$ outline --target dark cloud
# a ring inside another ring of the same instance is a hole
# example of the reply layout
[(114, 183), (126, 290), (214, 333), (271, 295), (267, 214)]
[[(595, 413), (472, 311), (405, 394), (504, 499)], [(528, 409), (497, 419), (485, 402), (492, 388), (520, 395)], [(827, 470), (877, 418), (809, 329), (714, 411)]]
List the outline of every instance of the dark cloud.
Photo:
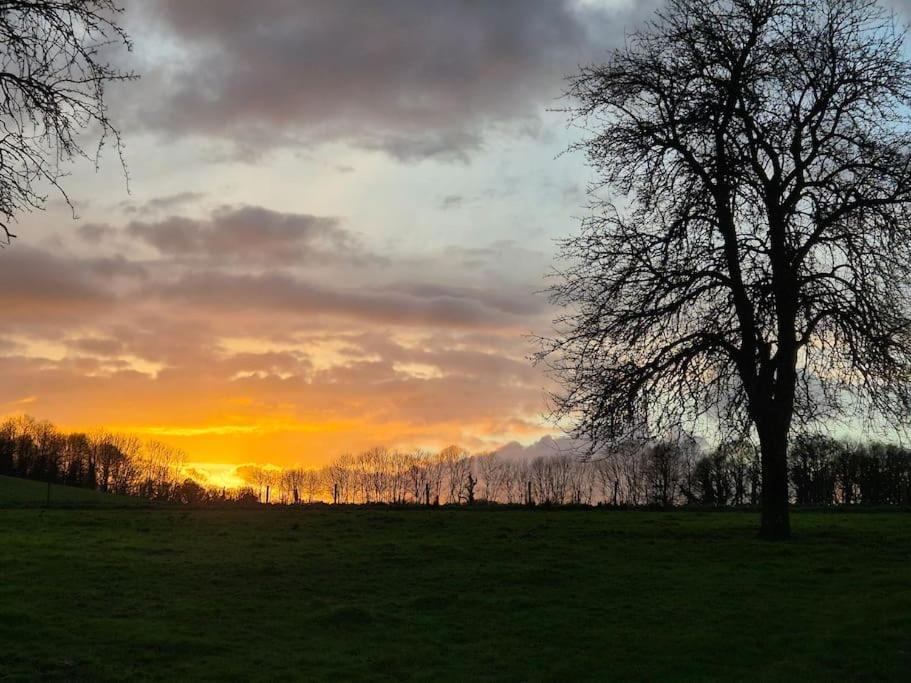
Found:
[(311, 261), (318, 257), (322, 259), (357, 258), (361, 250), (353, 235), (339, 227), (339, 219), (302, 214), (287, 214), (256, 207), (222, 207), (215, 210), (209, 219), (201, 220), (175, 216), (156, 222), (133, 221), (127, 226), (126, 233), (154, 247), (163, 255), (181, 257), (199, 257), (211, 260), (233, 260), (259, 263), (282, 264)]
[(444, 285), (422, 282), (406, 282), (393, 284), (378, 289), (378, 291), (406, 295), (414, 297), (455, 300), (477, 300), (485, 302), (485, 305), (497, 311), (515, 316), (532, 315), (542, 312), (542, 301), (538, 298), (534, 297), (532, 292), (521, 294), (514, 291), (505, 291), (497, 288)]
[[(453, 247), (418, 253), (375, 252), (366, 248), (334, 218), (277, 212), (258, 207), (221, 207), (204, 219), (175, 216), (157, 221), (131, 221), (123, 227), (93, 224), (80, 227), (81, 238), (108, 239), (122, 245), (133, 239), (155, 248), (158, 258), (141, 260), (98, 256), (17, 245), (0, 255), (9, 264), (0, 270), (0, 302), (9, 320), (43, 335), (50, 328), (77, 352), (111, 356), (116, 352), (164, 363), (186, 356), (186, 348), (198, 343), (201, 350), (212, 341), (212, 327), (234, 326), (237, 333), (254, 334), (267, 330), (273, 334), (315, 324), (325, 329), (354, 325), (449, 330), (525, 333), (538, 328), (548, 316), (546, 300), (535, 293), (535, 284), (546, 265), (546, 256), (508, 241), (471, 249)], [(80, 329), (68, 327), (74, 321), (85, 323)], [(205, 362), (203, 351), (191, 360)], [(177, 334), (162, 329), (180, 326)], [(504, 270), (503, 263), (518, 264)]]
[(507, 124), (532, 129), (542, 105), (553, 103), (563, 90), (562, 77), (582, 63), (598, 59), (606, 49), (618, 45), (630, 23), (651, 12), (653, 0), (611, 10), (569, 0), (390, 0), (366, 3), (355, 0), (264, 0), (252, 5), (246, 0), (160, 0), (132, 3), (132, 22), (147, 36), (153, 26), (184, 52), (170, 67), (156, 62), (146, 68), (146, 87), (151, 96), (141, 104), (143, 124), (170, 135), (199, 134), (224, 138), (251, 152), (261, 147), (341, 139), (409, 161), (431, 157), (462, 160), (481, 146), (487, 128)]
[(268, 273), (252, 275), (208, 271), (187, 273), (176, 282), (162, 286), (157, 293), (167, 301), (180, 302), (197, 310), (250, 311), (291, 314), (299, 317), (327, 315), (344, 317), (365, 322), (412, 326), (438, 326), (459, 328), (516, 326), (522, 322), (521, 314), (530, 312), (526, 305), (517, 305), (507, 297), (484, 289), (448, 288), (421, 285), (399, 286), (373, 289), (318, 285), (288, 274)]
[(452, 194), (444, 197), (440, 203), (440, 208), (446, 210), (459, 208), (463, 206), (466, 201), (464, 195)]
[(98, 244), (107, 239), (114, 237), (118, 232), (116, 228), (108, 224), (102, 223), (86, 223), (81, 225), (77, 229), (77, 233), (81, 239), (88, 243), (93, 245)]
[(142, 268), (121, 258), (71, 258), (28, 246), (17, 244), (12, 248), (0, 252), (0, 304), (6, 324), (26, 320), (53, 325), (55, 317), (73, 319), (108, 306), (115, 300), (114, 285), (120, 280), (141, 278), (146, 273)]

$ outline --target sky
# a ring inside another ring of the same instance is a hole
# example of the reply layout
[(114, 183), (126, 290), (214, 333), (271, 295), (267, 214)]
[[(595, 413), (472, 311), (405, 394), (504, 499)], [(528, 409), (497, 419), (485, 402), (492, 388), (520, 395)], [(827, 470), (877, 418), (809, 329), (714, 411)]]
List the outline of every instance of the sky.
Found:
[(565, 75), (603, 58), (656, 7), (658, 0), (430, 0), (361, 2), (344, 0), (135, 0), (126, 5), (122, 21), (136, 43), (132, 55), (114, 58), (141, 74), (141, 81), (109, 87), (111, 111), (125, 138), (129, 183), (110, 151), (97, 171), (88, 163), (75, 164), (65, 183), (78, 215), (52, 194), (46, 211), (21, 217), (14, 244), (0, 253), (0, 297), (5, 323), (0, 334), (0, 415), (27, 413), (72, 429), (104, 427), (170, 442), (216, 479), (241, 463), (321, 465), (341, 453), (376, 445), (435, 448), (455, 443), (477, 452), (516, 442), (529, 445), (556, 431), (546, 419), (548, 379), (529, 362), (534, 334), (547, 334), (554, 312), (543, 293), (559, 239), (577, 231), (591, 174), (579, 154), (563, 152), (582, 136), (561, 111)]

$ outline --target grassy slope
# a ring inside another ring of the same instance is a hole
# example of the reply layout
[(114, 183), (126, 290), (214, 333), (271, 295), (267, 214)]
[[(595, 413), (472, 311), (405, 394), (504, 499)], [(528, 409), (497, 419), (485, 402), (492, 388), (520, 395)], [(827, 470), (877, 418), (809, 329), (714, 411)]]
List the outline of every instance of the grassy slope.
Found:
[(189, 678), (308, 678), (560, 680), (713, 679), (765, 680), (902, 679), (911, 669), (911, 517), (901, 514), (798, 514), (795, 519), (796, 540), (779, 546), (755, 540), (756, 517), (748, 514), (316, 510), (197, 511), (151, 510), (0, 510), (0, 668), (8, 679)]
[[(147, 501), (138, 498), (108, 494), (97, 491), (55, 484), (51, 486), (51, 507), (117, 507), (147, 505)], [(0, 507), (23, 507), (44, 506), (47, 502), (47, 483), (4, 476), (0, 476)]]

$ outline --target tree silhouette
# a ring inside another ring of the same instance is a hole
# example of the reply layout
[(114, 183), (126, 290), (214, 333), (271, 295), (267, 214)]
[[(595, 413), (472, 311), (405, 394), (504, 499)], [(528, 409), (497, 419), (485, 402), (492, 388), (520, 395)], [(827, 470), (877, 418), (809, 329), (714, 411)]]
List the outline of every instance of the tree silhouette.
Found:
[(130, 49), (129, 37), (115, 20), (121, 10), (110, 0), (0, 0), (0, 163), (0, 228), (7, 244), (14, 236), (9, 227), (20, 212), (43, 207), (46, 200), (45, 187), (54, 187), (69, 201), (61, 183), (65, 174), (60, 165), (77, 157), (91, 158), (79, 138), (85, 129), (99, 132), (93, 156), (96, 163), (103, 146), (110, 140), (121, 154), (120, 133), (110, 120), (105, 100), (105, 87), (109, 82), (134, 79), (134, 74), (121, 71), (106, 60), (107, 52), (117, 45)]
[[(669, 0), (656, 19), (601, 65), (584, 68), (570, 81), (571, 112), (589, 135), (579, 144), (599, 176), (591, 192), (594, 211), (578, 236), (565, 241), (563, 255), (568, 264), (553, 287), (552, 298), (567, 308), (540, 354), (564, 386), (554, 397), (557, 416), (572, 421), (574, 434), (590, 440), (593, 449), (713, 422), (726, 431), (751, 430), (761, 446), (763, 536), (778, 538), (789, 536), (787, 453), (790, 429), (858, 411), (906, 422), (911, 401), (908, 293), (911, 244), (909, 229), (911, 68), (903, 55), (904, 35), (875, 0)], [(615, 190), (615, 204), (601, 197), (603, 188)]]

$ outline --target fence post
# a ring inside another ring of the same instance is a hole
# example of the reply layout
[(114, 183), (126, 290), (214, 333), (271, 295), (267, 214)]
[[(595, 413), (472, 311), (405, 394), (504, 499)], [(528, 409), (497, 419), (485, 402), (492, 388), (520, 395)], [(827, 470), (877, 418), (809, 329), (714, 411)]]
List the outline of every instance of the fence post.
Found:
[(532, 489), (531, 480), (527, 481), (527, 495), (526, 502), (528, 506), (532, 506)]
[(266, 486), (266, 490), (265, 503), (269, 505), (270, 495), (270, 486), (268, 485)]
[(430, 488), (429, 483), (425, 483), (425, 501), (427, 506), (429, 507), (430, 505)]
[(333, 504), (337, 505), (338, 503), (339, 494), (338, 489), (338, 483), (334, 483), (333, 494)]

